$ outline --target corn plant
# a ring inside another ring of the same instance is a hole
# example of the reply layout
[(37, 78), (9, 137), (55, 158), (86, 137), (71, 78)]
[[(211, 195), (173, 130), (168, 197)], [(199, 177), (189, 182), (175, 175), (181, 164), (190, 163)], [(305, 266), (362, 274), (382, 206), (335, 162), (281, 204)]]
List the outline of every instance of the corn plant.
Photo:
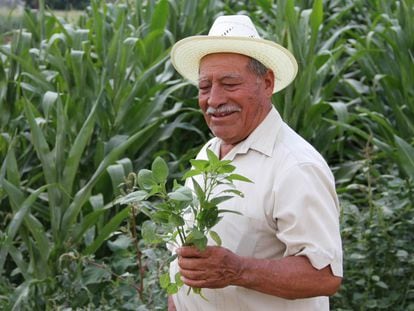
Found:
[(92, 257), (108, 238), (129, 217), (130, 209), (114, 205), (111, 201), (116, 194), (119, 181), (134, 169), (134, 160), (139, 159), (138, 167), (150, 159), (152, 150), (172, 135), (175, 129), (196, 130), (184, 120), (194, 113), (182, 111), (180, 104), (169, 101), (171, 94), (187, 84), (169, 80), (173, 72), (168, 63), (168, 47), (174, 39), (165, 28), (169, 10), (168, 1), (150, 2), (142, 8), (158, 17), (147, 23), (136, 18), (142, 11), (129, 14), (133, 8), (130, 4), (111, 5), (101, 1), (92, 1), (87, 15), (80, 20), (78, 25), (69, 24), (45, 10), (44, 2), (38, 12), (26, 11), (23, 22), (24, 28), (16, 31), (11, 42), (0, 47), (0, 92), (2, 160), (0, 179), (2, 212), (8, 220), (2, 227), (2, 242), (0, 250), (0, 275), (14, 275), (10, 280), (16, 283), (16, 291), (1, 303), (8, 308), (44, 309), (52, 306), (47, 297), (53, 294), (59, 284), (55, 276), (63, 271), (61, 258), (72, 252)]
[(357, 52), (365, 56), (356, 60), (362, 75), (359, 81), (354, 78), (347, 79), (347, 87), (345, 91), (349, 96), (358, 97), (362, 103), (352, 110), (352, 121), (343, 126), (367, 142), (372, 135), (374, 143), (380, 151), (379, 156), (384, 158), (391, 159), (399, 166), (402, 175), (414, 181), (414, 150), (412, 137), (414, 133), (414, 89), (411, 82), (414, 77), (414, 63), (413, 54), (414, 38), (410, 34), (413, 30), (409, 18), (414, 12), (414, 8), (410, 1), (401, 1), (395, 6), (382, 1), (377, 3), (371, 21), (364, 29), (364, 33), (359, 34), (354, 44), (355, 48), (353, 53)]

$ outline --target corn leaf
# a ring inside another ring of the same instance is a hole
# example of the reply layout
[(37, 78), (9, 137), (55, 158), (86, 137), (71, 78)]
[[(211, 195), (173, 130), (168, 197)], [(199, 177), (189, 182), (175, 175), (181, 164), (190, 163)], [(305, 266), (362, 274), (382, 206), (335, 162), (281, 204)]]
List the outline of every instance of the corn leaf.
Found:
[(395, 135), (395, 139), (397, 150), (397, 156), (404, 171), (413, 181), (414, 179), (414, 147), (401, 138), (399, 136)]
[(101, 231), (100, 235), (85, 249), (83, 253), (86, 255), (89, 255), (95, 253), (98, 249), (105, 241), (110, 235), (112, 233), (117, 230), (119, 226), (124, 219), (128, 217), (130, 211), (130, 207), (126, 207), (118, 213), (113, 217), (111, 219), (104, 227)]

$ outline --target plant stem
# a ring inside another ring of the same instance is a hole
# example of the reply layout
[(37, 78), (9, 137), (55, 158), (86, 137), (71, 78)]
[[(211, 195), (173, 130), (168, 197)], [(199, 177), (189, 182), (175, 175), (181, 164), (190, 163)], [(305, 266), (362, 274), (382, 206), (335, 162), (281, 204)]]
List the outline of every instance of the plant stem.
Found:
[(136, 229), (136, 219), (135, 208), (138, 208), (137, 204), (132, 204), (131, 207), (131, 215), (130, 231), (132, 236), (135, 249), (136, 253), (136, 263), (139, 271), (140, 277), (140, 285), (138, 289), (138, 293), (141, 301), (144, 302), (143, 292), (144, 288), (144, 284), (143, 283), (145, 275), (145, 271), (143, 267), (142, 266), (142, 252), (140, 251)]
[(180, 227), (176, 227), (179, 234), (180, 240), (183, 246), (185, 243), (186, 238), (185, 236), (183, 227), (182, 226)]

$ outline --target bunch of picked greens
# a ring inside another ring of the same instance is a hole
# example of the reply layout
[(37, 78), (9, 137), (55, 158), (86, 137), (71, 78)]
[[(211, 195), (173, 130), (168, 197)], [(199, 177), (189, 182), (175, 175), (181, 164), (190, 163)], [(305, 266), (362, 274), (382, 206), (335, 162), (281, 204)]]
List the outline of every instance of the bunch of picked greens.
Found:
[[(137, 177), (137, 181), (139, 189), (129, 194), (122, 199), (121, 203), (140, 202), (140, 206), (151, 219), (142, 225), (142, 235), (144, 240), (149, 243), (155, 243), (162, 242), (179, 245), (194, 246), (201, 250), (206, 248), (209, 235), (217, 245), (221, 245), (221, 239), (215, 231), (211, 230), (221, 219), (224, 212), (238, 213), (237, 211), (225, 210), (218, 207), (220, 203), (230, 199), (235, 196), (244, 196), (241, 192), (235, 188), (233, 181), (251, 182), (248, 178), (234, 173), (235, 168), (229, 160), (220, 160), (209, 148), (207, 152), (208, 160), (195, 159), (190, 161), (192, 168), (182, 178), (191, 180), (194, 189), (179, 184), (175, 179), (171, 191), (167, 191), (167, 182), (169, 171), (167, 164), (162, 158), (157, 157), (152, 164), (151, 170), (145, 169), (140, 170)], [(175, 277), (175, 283), (171, 282), (168, 272), (160, 276), (160, 285), (170, 294), (177, 292), (182, 283), (179, 273)], [(193, 292), (200, 293), (199, 289), (193, 288)]]

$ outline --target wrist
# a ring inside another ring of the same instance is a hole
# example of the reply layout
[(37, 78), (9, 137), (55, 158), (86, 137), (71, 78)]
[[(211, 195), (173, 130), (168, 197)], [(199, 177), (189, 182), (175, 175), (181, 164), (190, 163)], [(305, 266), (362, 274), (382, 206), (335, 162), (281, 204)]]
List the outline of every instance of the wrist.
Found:
[(249, 265), (249, 258), (245, 257), (238, 257), (238, 271), (232, 285), (243, 287), (248, 287), (248, 275), (250, 270)]

